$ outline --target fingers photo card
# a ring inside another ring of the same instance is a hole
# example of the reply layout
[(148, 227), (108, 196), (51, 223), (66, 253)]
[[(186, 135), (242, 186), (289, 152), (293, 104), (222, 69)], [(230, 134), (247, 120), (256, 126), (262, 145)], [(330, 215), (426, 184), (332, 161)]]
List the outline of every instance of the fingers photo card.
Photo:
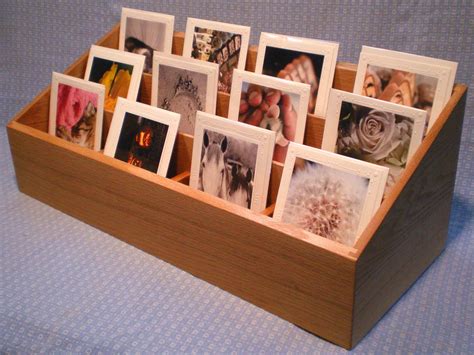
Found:
[(277, 134), (273, 159), (280, 162), (284, 161), (289, 142), (303, 143), (308, 104), (310, 95), (310, 85), (245, 71), (235, 70), (229, 106), (229, 119), (235, 120), (274, 131)]

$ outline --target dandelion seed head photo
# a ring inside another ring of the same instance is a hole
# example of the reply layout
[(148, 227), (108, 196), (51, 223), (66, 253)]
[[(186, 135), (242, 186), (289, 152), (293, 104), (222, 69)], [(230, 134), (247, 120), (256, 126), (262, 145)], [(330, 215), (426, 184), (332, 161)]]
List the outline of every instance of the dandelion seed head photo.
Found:
[(294, 224), (310, 232), (352, 247), (355, 242), (362, 212), (368, 189), (369, 179), (348, 173), (313, 162), (305, 161), (301, 166), (296, 165), (291, 180), (287, 198), (282, 217), (283, 222)]

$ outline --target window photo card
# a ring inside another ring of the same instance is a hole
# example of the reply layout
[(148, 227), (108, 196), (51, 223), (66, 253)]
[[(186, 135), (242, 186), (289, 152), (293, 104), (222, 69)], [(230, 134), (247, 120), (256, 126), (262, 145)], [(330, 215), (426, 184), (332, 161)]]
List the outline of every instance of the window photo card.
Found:
[(421, 144), (427, 116), (426, 111), (379, 100), (359, 95), (333, 89), (330, 96), (328, 113), (326, 121), (322, 144), (322, 149), (326, 150), (368, 162), (388, 167), (389, 171), (385, 193), (387, 194), (392, 186), (397, 182), (407, 163)]
[(201, 111), (213, 114), (216, 112), (217, 94), (217, 86), (219, 71), (218, 64), (205, 62), (190, 58), (185, 58), (180, 56), (168, 55), (156, 53), (153, 62), (152, 92), (151, 103), (154, 106), (181, 114), (181, 119), (179, 128), (179, 132), (191, 135), (194, 135), (196, 112)]
[(103, 118), (105, 90), (105, 86), (70, 76), (53, 72), (50, 100), (49, 123), (49, 134), (54, 135), (65, 140), (84, 147), (98, 151), (101, 149), (101, 145)]
[(180, 115), (175, 113), (144, 104), (121, 98), (119, 98), (112, 120), (104, 151), (105, 155), (112, 157), (130, 164), (157, 174), (161, 176), (166, 177), (179, 125)]
[(272, 161), (272, 156), (275, 138), (275, 133), (271, 131), (230, 120), (199, 111), (197, 114), (190, 179), (190, 186), (199, 190), (259, 213), (265, 209), (266, 205)]
[(85, 74), (85, 79), (89, 81), (98, 83), (105, 86), (105, 110), (110, 111), (114, 110), (118, 97), (122, 97), (136, 102), (140, 86), (145, 59), (143, 55), (125, 52), (114, 49), (92, 45), (90, 51)]
[(328, 102), (329, 92), (332, 87), (337, 59), (339, 43), (267, 33), (261, 33), (257, 55), (256, 66), (255, 72), (261, 74), (277, 77), (297, 82), (308, 83), (311, 87), (311, 94), (307, 111), (322, 118), (326, 117), (326, 111)]
[(452, 92), (457, 68), (457, 63), (444, 60), (377, 48), (363, 46), (359, 60), (354, 87), (354, 93), (424, 110), (428, 113), (427, 131), (431, 128), (450, 97)]
[(188, 57), (219, 64), (219, 70), (218, 90), (229, 94), (230, 92), (234, 68), (244, 70), (245, 68), (250, 36), (250, 27), (192, 18), (188, 18), (187, 22), (183, 52), (183, 57)]
[(144, 72), (148, 73), (152, 73), (153, 57), (154, 51), (171, 54), (174, 28), (174, 16), (165, 14), (127, 8), (122, 8), (119, 41), (119, 49), (123, 51), (144, 55), (145, 57)]
[(292, 142), (289, 148), (282, 175), (273, 218), (279, 221), (295, 225), (311, 233), (343, 244), (352, 247), (380, 205), (382, 197), (382, 193), (388, 174), (388, 168)]
[(235, 120), (274, 131), (276, 135), (276, 139), (273, 159), (280, 162), (284, 162), (289, 142), (303, 143), (307, 114), (307, 110), (310, 94), (310, 85), (264, 75), (235, 69), (229, 106), (229, 119)]

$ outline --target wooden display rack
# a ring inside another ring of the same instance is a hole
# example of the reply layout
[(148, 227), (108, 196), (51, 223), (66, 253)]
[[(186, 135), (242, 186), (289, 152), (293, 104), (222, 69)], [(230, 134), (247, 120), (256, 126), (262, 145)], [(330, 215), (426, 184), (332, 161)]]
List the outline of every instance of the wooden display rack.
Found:
[[(182, 134), (178, 135), (174, 155), (174, 176), (167, 179), (47, 134), (50, 88), (46, 88), (8, 124), (7, 129), (19, 190), (33, 197), (252, 303), (332, 342), (349, 349), (355, 346), (383, 315), (414, 282), (442, 251), (446, 242), (455, 178), (467, 89), (464, 84), (455, 84), (452, 96), (397, 183), (353, 248), (316, 236), (310, 237), (299, 228), (276, 222), (271, 218), (282, 171), (282, 164), (273, 163), (267, 208), (258, 214), (188, 187), (193, 137)], [(352, 91), (356, 68), (353, 64), (337, 63), (333, 88)], [(305, 144), (320, 148), (325, 120), (308, 114)], [(77, 77), (84, 77), (88, 53), (84, 53), (65, 73)], [(101, 46), (118, 48), (119, 25), (96, 43)], [(151, 75), (144, 73), (141, 88), (141, 102), (150, 103)], [(217, 115), (227, 116), (229, 94), (218, 93)], [(175, 33), (172, 53), (182, 54), (183, 33)], [(254, 71), (257, 48), (251, 47), (247, 61), (247, 70)], [(105, 142), (113, 112), (105, 112), (103, 142)]]

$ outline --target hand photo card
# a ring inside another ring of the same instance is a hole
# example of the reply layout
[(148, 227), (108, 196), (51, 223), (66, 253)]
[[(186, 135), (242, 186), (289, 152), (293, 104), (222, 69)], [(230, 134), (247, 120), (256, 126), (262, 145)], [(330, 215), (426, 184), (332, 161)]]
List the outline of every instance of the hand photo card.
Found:
[(244, 70), (245, 68), (250, 36), (250, 27), (219, 22), (188, 18), (187, 22), (183, 52), (183, 57), (188, 57), (219, 64), (219, 70), (218, 91), (229, 93), (231, 88), (233, 73), (234, 68)]
[(251, 126), (202, 112), (197, 112), (190, 181), (190, 186), (199, 190), (246, 208), (259, 212), (265, 209), (266, 205), (272, 161), (272, 156), (275, 138), (275, 133), (261, 128)]
[(290, 143), (288, 154), (283, 171), (273, 218), (280, 221), (298, 226), (306, 231), (343, 244), (352, 247), (378, 208), (381, 202), (383, 188), (387, 178), (388, 168), (368, 163), (300, 144)]
[(126, 8), (122, 8), (119, 42), (119, 49), (123, 51), (144, 55), (145, 57), (144, 72), (148, 73), (152, 73), (153, 57), (153, 51), (171, 54), (174, 28), (174, 16), (165, 14), (139, 10)]
[(194, 59), (171, 55), (165, 55), (156, 53), (154, 58), (153, 69), (151, 104), (154, 106), (181, 114), (181, 119), (179, 128), (179, 132), (191, 135), (194, 134), (196, 112), (201, 111), (214, 114), (216, 110), (217, 94), (217, 85), (219, 69), (218, 64), (205, 62)]
[(363, 46), (359, 60), (354, 87), (354, 93), (424, 110), (428, 113), (427, 131), (431, 128), (450, 97), (452, 92), (458, 63), (405, 53)]
[(164, 110), (144, 104), (120, 98), (119, 98), (116, 106), (104, 151), (105, 155), (112, 157), (130, 164), (157, 174), (161, 176), (166, 177), (178, 129), (180, 115), (175, 113)]
[(310, 94), (310, 86), (311, 85), (244, 71), (235, 70), (229, 106), (229, 119), (235, 120), (271, 130), (276, 133), (276, 139), (273, 159), (280, 162), (284, 162), (289, 142), (303, 143), (307, 114), (307, 110)]
[(49, 133), (65, 140), (93, 150), (99, 151), (101, 147), (103, 117), (105, 89), (103, 85), (92, 83), (88, 81), (59, 73), (53, 72), (50, 100), (49, 123)]
[(329, 92), (332, 87), (336, 65), (339, 43), (267, 33), (261, 33), (257, 56), (255, 72), (261, 74), (277, 77), (297, 82), (308, 83), (311, 87), (311, 92), (308, 109), (309, 112), (323, 118), (326, 116), (326, 111), (328, 102)]
[(144, 56), (133, 53), (129, 53), (114, 49), (92, 45), (90, 51), (85, 74), (85, 79), (89, 81), (98, 83), (105, 86), (105, 110), (110, 111), (114, 110), (118, 97), (123, 97), (133, 101), (137, 100), (145, 60)]
[(368, 162), (388, 167), (390, 169), (385, 192), (386, 195), (391, 188), (398, 180), (406, 165), (422, 141), (427, 115), (426, 111), (382, 101), (368, 97), (337, 90), (331, 90), (328, 113), (326, 121), (322, 144), (322, 149), (326, 150)]

